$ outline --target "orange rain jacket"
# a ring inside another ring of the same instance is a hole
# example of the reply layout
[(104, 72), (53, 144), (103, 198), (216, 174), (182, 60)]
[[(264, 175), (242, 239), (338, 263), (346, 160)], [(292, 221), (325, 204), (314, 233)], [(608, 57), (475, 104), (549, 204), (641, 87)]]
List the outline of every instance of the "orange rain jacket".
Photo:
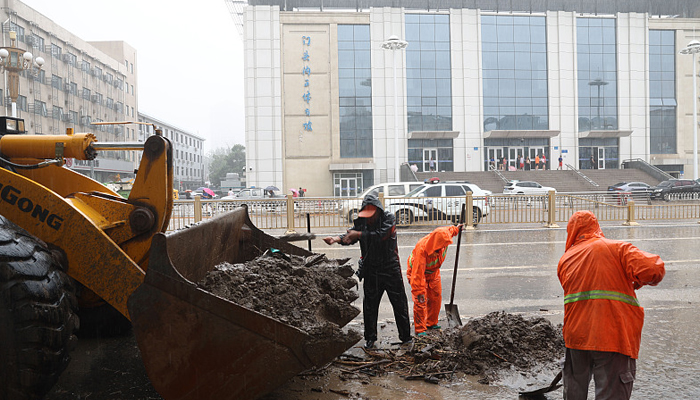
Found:
[[(424, 332), (427, 326), (437, 325), (442, 299), (441, 279), (439, 270), (445, 258), (448, 246), (452, 243), (452, 238), (460, 232), (456, 226), (438, 227), (429, 234), (419, 240), (408, 259), (407, 276), (410, 285), (414, 303), (414, 323), (416, 333)], [(422, 294), (426, 299), (426, 303), (419, 303), (416, 298)]]
[(665, 274), (664, 262), (656, 255), (641, 250), (629, 243), (606, 239), (594, 214), (589, 211), (578, 211), (570, 218), (567, 229), (566, 251), (559, 261), (557, 273), (565, 294), (565, 309), (563, 331), (566, 347), (571, 349), (600, 351), (621, 353), (637, 359), (640, 346), (642, 328), (644, 320), (644, 311), (637, 301), (635, 290), (645, 285), (657, 285), (663, 278)]

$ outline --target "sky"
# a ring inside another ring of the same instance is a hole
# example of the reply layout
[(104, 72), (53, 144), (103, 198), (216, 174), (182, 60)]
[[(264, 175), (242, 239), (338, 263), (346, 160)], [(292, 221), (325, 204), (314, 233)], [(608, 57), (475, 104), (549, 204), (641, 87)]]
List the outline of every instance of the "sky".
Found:
[(124, 41), (137, 50), (138, 86), (138, 109), (142, 112), (185, 131), (204, 138), (204, 153), (244, 143), (245, 136), (243, 42), (224, 0), (176, 1), (164, 0), (21, 0), (26, 4), (85, 41)]

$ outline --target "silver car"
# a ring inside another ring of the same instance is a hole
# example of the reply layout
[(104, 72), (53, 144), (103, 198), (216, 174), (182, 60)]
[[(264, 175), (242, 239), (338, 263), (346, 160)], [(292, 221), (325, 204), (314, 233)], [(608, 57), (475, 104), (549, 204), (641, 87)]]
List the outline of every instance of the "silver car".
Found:
[(552, 191), (556, 193), (556, 189), (552, 187), (543, 186), (536, 182), (532, 181), (519, 181), (515, 180), (508, 183), (504, 188), (503, 193), (506, 194), (515, 194), (538, 195), (545, 195)]

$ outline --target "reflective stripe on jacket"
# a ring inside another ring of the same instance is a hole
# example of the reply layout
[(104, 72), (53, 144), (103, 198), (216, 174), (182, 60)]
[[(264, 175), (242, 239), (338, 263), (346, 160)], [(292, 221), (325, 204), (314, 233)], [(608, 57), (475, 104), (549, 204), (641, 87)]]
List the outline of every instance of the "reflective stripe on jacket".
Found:
[(566, 250), (559, 262), (557, 272), (565, 295), (564, 302), (564, 325), (563, 330), (566, 347), (573, 349), (615, 352), (638, 358), (644, 316), (644, 312), (635, 295), (635, 289), (645, 285), (656, 285), (663, 279), (665, 272), (664, 264), (659, 256), (642, 251), (630, 243), (606, 239), (601, 230), (595, 215), (589, 211), (577, 211), (571, 218), (567, 226), (567, 237)]
[[(447, 248), (446, 246), (440, 255), (434, 254), (430, 258), (434, 258), (433, 260), (428, 262), (425, 266), (425, 274), (432, 274), (441, 267), (442, 262), (443, 262), (447, 252)], [(413, 261), (414, 257), (412, 252), (408, 259), (408, 266), (411, 270), (413, 267)]]
[(429, 274), (438, 271), (445, 259), (447, 248), (452, 242), (452, 237), (458, 233), (457, 226), (446, 226), (437, 228), (427, 235), (418, 241), (409, 258), (407, 269), (407, 277), (413, 290), (424, 290), (426, 285), (425, 274)]

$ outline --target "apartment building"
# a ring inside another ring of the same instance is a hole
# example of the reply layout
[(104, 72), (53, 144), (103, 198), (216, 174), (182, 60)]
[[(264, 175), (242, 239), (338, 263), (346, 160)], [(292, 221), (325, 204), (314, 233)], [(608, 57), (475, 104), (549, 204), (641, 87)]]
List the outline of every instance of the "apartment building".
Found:
[[(91, 42), (85, 41), (20, 1), (4, 0), (4, 7), (0, 7), (0, 20), (2, 24), (2, 47), (15, 47), (30, 52), (36, 60), (39, 56), (45, 60), (40, 69), (35, 66), (19, 73), (19, 93), (14, 108), (16, 116), (25, 120), (25, 126), (29, 134), (64, 134), (67, 128), (73, 128), (75, 132), (93, 132), (101, 142), (114, 142), (135, 141), (138, 137), (137, 125), (93, 125), (101, 122), (136, 121), (138, 108), (137, 77), (137, 51), (123, 41)], [(132, 176), (140, 151), (103, 151), (93, 161), (67, 160), (68, 167), (102, 182)], [(13, 107), (9, 90), (8, 73), (4, 72), (3, 77), (0, 81), (0, 107), (5, 107), (5, 115), (12, 115)], [(11, 31), (16, 35), (16, 40), (11, 40)]]

